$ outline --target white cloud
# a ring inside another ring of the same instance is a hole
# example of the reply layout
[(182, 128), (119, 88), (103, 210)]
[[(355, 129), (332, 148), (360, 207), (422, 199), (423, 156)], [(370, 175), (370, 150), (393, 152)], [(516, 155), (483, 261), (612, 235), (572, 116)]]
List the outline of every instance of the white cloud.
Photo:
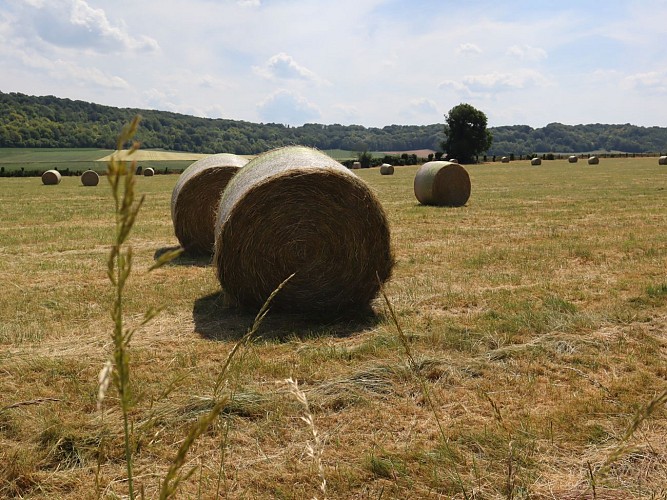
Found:
[(459, 80), (445, 80), (438, 86), (441, 88), (452, 88), (457, 91), (470, 94), (475, 93), (508, 91), (513, 90), (519, 90), (534, 87), (541, 87), (549, 85), (549, 80), (538, 71), (527, 69), (520, 69), (510, 72), (494, 72), (490, 73), (465, 76)]
[(238, 0), (236, 4), (242, 7), (248, 7), (252, 8), (261, 6), (261, 1), (259, 0)]
[(63, 81), (66, 81), (73, 85), (84, 87), (92, 85), (98, 87), (113, 89), (125, 89), (129, 88), (129, 84), (121, 77), (104, 72), (92, 66), (83, 66), (71, 61), (59, 59), (54, 60), (33, 52), (28, 52), (18, 49), (14, 53), (23, 63), (26, 68), (31, 68), (42, 72), (52, 78)]
[(85, 0), (51, 0), (47, 2), (33, 1), (24, 3), (14, 11), (17, 24), (14, 34), (22, 38), (33, 33), (45, 42), (57, 47), (73, 48), (86, 51), (109, 52), (137, 51), (148, 52), (159, 50), (158, 41), (144, 35), (133, 36), (123, 25), (115, 25), (110, 22), (104, 10), (91, 7)]
[(268, 79), (291, 79), (302, 80), (317, 83), (328, 83), (306, 67), (299, 65), (289, 54), (282, 52), (272, 56), (262, 67), (253, 67), (253, 71), (258, 75)]
[(418, 99), (414, 99), (410, 101), (410, 107), (411, 109), (420, 113), (431, 114), (438, 114), (438, 110), (437, 105), (434, 100), (423, 98)]
[(303, 97), (284, 89), (275, 92), (257, 105), (259, 114), (263, 121), (267, 122), (280, 123), (294, 125), (301, 125), (305, 123), (319, 119), (322, 116), (320, 110), (313, 104), (309, 102)]
[(628, 76), (623, 81), (623, 87), (626, 88), (636, 90), (662, 94), (667, 92), (667, 72), (663, 71), (659, 72), (653, 70), (652, 72), (640, 73)]
[(482, 50), (475, 44), (471, 43), (465, 43), (460, 45), (457, 49), (457, 53), (464, 54), (481, 54)]
[(547, 53), (544, 49), (527, 45), (513, 45), (507, 50), (506, 54), (510, 56), (518, 58), (525, 61), (539, 61), (547, 58)]

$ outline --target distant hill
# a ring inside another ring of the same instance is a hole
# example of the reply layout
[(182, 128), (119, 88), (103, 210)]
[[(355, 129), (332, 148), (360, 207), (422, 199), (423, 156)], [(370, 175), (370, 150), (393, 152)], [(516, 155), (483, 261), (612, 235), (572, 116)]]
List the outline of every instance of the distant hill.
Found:
[[(260, 124), (236, 120), (203, 118), (163, 111), (119, 108), (50, 96), (30, 96), (19, 93), (0, 93), (0, 147), (92, 148), (113, 149), (118, 132), (138, 113), (143, 117), (137, 137), (143, 148), (203, 153), (231, 152), (238, 154), (256, 154), (280, 146), (299, 144), (325, 150), (374, 151), (388, 151), (441, 150), (444, 123), (423, 126), (391, 125), (380, 128), (357, 126), (310, 124), (294, 127), (277, 124)], [(553, 123), (541, 128), (519, 125), (490, 128), (495, 139), (488, 155), (545, 153), (550, 152), (566, 153), (616, 151), (635, 153), (667, 151), (667, 128), (596, 124), (571, 126)]]

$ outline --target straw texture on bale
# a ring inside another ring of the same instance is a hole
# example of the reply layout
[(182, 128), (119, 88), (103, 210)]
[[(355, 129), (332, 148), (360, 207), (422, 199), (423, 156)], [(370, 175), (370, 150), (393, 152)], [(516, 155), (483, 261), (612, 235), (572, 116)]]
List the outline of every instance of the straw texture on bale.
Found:
[(146, 176), (154, 176), (155, 173), (153, 168), (149, 167), (144, 169), (143, 170), (143, 175)]
[(62, 178), (60, 173), (56, 170), (47, 170), (42, 174), (41, 178), (44, 185), (56, 185), (60, 183)]
[(542, 162), (540, 158), (532, 158), (531, 161), (531, 165), (536, 166), (537, 166), (541, 165)]
[(361, 163), (357, 161), (354, 161), (352, 165), (352, 169), (361, 169)]
[(190, 254), (212, 254), (214, 249), (214, 240), (216, 213), (221, 194), (235, 173), (249, 161), (245, 158), (234, 154), (221, 153), (203, 158), (191, 164), (180, 176), (172, 192), (171, 203), (171, 214), (175, 235), (186, 252)]
[(468, 201), (471, 191), (471, 183), (468, 173), (461, 165), (445, 161), (432, 161), (423, 164), (417, 172), (414, 181), (414, 189), (415, 195), (419, 202), (426, 205), (449, 206), (463, 206)]
[(393, 175), (394, 173), (394, 166), (393, 166), (389, 164), (382, 164), (380, 168), (380, 171), (381, 175)]
[(83, 186), (97, 186), (99, 182), (99, 176), (96, 171), (90, 170), (86, 170), (81, 176), (81, 182)]
[(599, 158), (595, 156), (592, 156), (588, 158), (588, 164), (591, 165), (595, 165), (599, 164)]
[(577, 163), (578, 161), (578, 157), (574, 155), (570, 156), (569, 155), (568, 162), (571, 163)]
[(658, 164), (661, 165), (667, 165), (667, 156), (661, 156), (660, 158), (659, 156)]
[(387, 218), (377, 198), (364, 182), (342, 165), (320, 151), (300, 146), (291, 146), (267, 152), (252, 160), (233, 177), (220, 199), (215, 228), (215, 261), (219, 281), (230, 302), (255, 309), (261, 306), (274, 289), (291, 274), (296, 274), (274, 299), (272, 308), (290, 312), (312, 312), (328, 314), (338, 314), (366, 308), (379, 291), (378, 276), (381, 282), (390, 278), (393, 262)]
[(509, 163), (510, 161), (509, 157), (504, 156), (501, 158), (501, 162), (504, 163)]

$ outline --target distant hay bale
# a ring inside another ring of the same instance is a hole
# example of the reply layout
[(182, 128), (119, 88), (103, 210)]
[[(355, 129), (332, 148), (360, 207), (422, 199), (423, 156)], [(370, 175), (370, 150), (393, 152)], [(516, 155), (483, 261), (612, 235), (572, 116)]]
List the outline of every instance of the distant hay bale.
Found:
[(510, 161), (509, 157), (504, 156), (501, 158), (501, 162), (504, 163), (509, 163)]
[(592, 156), (588, 158), (588, 164), (591, 165), (595, 165), (599, 164), (599, 158), (595, 156)]
[(532, 158), (531, 161), (531, 165), (536, 166), (537, 166), (541, 165), (542, 162), (540, 158)]
[(196, 161), (186, 168), (180, 176), (172, 192), (171, 203), (171, 215), (175, 234), (181, 245), (187, 253), (196, 255), (213, 254), (216, 213), (221, 194), (235, 173), (249, 161), (245, 158), (234, 154), (221, 153), (209, 156)]
[(458, 165), (458, 162), (459, 164), (458, 159), (449, 159), (445, 160), (448, 161), (452, 163), (457, 163)]
[(83, 186), (97, 186), (99, 182), (99, 177), (98, 173), (92, 170), (86, 170), (81, 176), (81, 182)]
[(379, 282), (389, 279), (394, 262), (390, 246), (390, 233), (386, 215), (378, 200), (366, 184), (342, 165), (323, 153), (307, 147), (291, 146), (267, 152), (254, 158), (231, 179), (220, 200), (215, 227), (215, 261), (219, 281), (230, 302), (257, 310), (275, 288), (292, 273), (296, 274), (274, 299), (272, 307), (283, 311), (337, 314), (366, 308), (379, 291)]
[(47, 170), (42, 174), (41, 178), (44, 185), (56, 185), (60, 183), (62, 178), (61, 173), (56, 170)]
[(394, 166), (393, 166), (389, 164), (382, 164), (380, 168), (380, 171), (381, 175), (393, 175), (394, 173)]
[(658, 162), (659, 165), (667, 165), (667, 156), (660, 156)]
[(155, 174), (155, 172), (153, 168), (149, 167), (143, 169), (143, 175), (148, 177), (156, 175)]
[(361, 163), (357, 161), (354, 161), (352, 165), (352, 169), (361, 169)]
[(471, 185), (468, 173), (461, 165), (445, 161), (432, 161), (423, 164), (417, 172), (414, 181), (414, 189), (415, 195), (419, 202), (426, 205), (449, 206), (463, 206), (468, 201), (471, 191)]
[(568, 161), (570, 163), (577, 163), (578, 161), (578, 157), (574, 155), (570, 155), (572, 156), (569, 156)]

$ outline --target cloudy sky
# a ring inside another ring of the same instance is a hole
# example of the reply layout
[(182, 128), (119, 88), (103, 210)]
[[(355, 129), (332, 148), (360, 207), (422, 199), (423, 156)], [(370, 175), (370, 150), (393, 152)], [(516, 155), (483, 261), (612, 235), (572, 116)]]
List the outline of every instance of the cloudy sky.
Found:
[(485, 112), (491, 126), (525, 124), (540, 128), (548, 123), (625, 123), (667, 127), (667, 0), (130, 0), (0, 0), (0, 91), (71, 98), (108, 105), (165, 110), (206, 117), (300, 125), (307, 122), (373, 125), (444, 123), (444, 114), (463, 101)]

